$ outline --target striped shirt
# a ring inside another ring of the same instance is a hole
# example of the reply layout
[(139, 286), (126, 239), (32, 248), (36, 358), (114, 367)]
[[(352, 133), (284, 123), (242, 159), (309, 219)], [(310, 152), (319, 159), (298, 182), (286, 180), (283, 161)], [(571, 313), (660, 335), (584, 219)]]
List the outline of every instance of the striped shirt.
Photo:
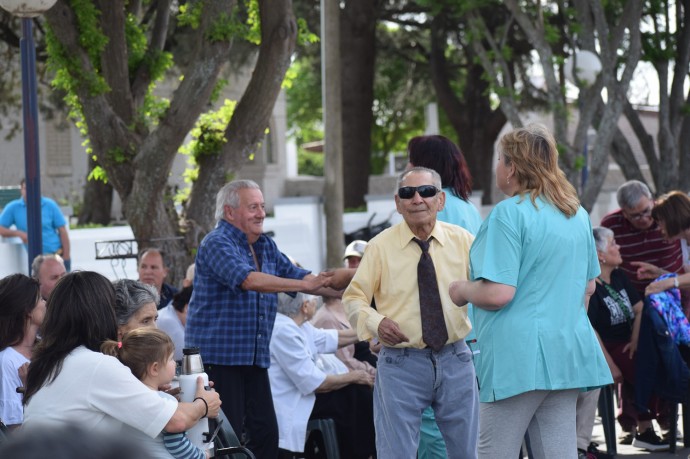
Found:
[[(185, 334), (186, 347), (199, 347), (204, 363), (220, 365), (254, 365), (264, 369), (270, 366), (269, 344), (277, 311), (277, 294), (243, 290), (241, 285), (250, 273), (257, 270), (246, 235), (239, 229), (222, 219), (200, 244), (196, 258), (196, 269), (193, 292), (189, 306)], [(274, 241), (266, 235), (261, 235), (253, 245), (261, 272), (283, 278), (302, 279), (311, 272), (294, 266), (286, 256), (279, 251)]]
[(206, 454), (188, 439), (185, 432), (177, 433), (170, 433), (163, 431), (162, 433), (164, 446), (173, 458), (178, 459), (206, 459)]
[(666, 242), (656, 222), (647, 230), (641, 230), (636, 228), (627, 220), (620, 209), (607, 215), (601, 220), (601, 225), (610, 229), (614, 232), (615, 241), (620, 247), (620, 251), (623, 261), (620, 267), (625, 273), (643, 298), (645, 289), (652, 280), (638, 279), (637, 274), (637, 268), (630, 263), (634, 261), (640, 261), (650, 263), (666, 271), (673, 272), (682, 272), (683, 260), (681, 246), (679, 241)]

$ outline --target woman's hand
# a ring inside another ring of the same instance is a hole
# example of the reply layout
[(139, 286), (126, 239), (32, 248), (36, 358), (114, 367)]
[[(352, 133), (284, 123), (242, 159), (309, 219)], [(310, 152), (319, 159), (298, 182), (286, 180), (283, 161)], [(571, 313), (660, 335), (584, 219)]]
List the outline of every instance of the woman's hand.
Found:
[(470, 281), (453, 281), (449, 286), (449, 295), (454, 304), (458, 306), (463, 306), (469, 302), (463, 293), (463, 288), (465, 283)]
[(639, 261), (634, 261), (630, 264), (637, 267), (636, 276), (637, 274), (638, 279), (654, 279), (666, 273), (666, 271), (650, 263)]
[(22, 386), (26, 386), (26, 380), (28, 372), (29, 363), (27, 362), (26, 362), (18, 368), (18, 374), (20, 381), (21, 379)]
[(197, 389), (195, 394), (195, 398), (202, 398), (205, 402), (208, 408), (207, 417), (210, 418), (216, 418), (220, 410), (221, 402), (219, 395), (214, 389), (206, 390), (204, 384), (204, 380), (200, 375), (197, 379)]
[(353, 378), (353, 383), (358, 384), (368, 385), (369, 387), (373, 387), (374, 383), (374, 376), (365, 370), (354, 370), (350, 372), (350, 373)]
[(614, 381), (614, 383), (622, 383), (623, 381), (623, 376), (621, 371), (618, 366), (614, 363), (610, 362), (612, 363), (609, 363), (609, 367)]
[(625, 353), (627, 352), (630, 359), (633, 359), (635, 353), (637, 348), (637, 341), (632, 339), (629, 343), (624, 346), (623, 351)]
[(648, 285), (645, 290), (645, 296), (647, 296), (667, 290), (674, 287), (674, 283), (673, 278), (669, 278), (654, 282), (653, 282)]

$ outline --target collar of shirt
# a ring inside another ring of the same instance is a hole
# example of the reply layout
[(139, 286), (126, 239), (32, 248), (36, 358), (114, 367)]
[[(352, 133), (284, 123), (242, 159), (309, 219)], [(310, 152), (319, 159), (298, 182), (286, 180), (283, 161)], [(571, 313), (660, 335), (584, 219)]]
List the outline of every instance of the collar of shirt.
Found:
[[(413, 239), (417, 237), (411, 230), (406, 222), (403, 222), (403, 225), (401, 225), (399, 233), (400, 238), (399, 239), (400, 248), (402, 249), (412, 242)], [(441, 246), (444, 246), (446, 242), (446, 237), (440, 226), (437, 220), (429, 237), (433, 237)]]

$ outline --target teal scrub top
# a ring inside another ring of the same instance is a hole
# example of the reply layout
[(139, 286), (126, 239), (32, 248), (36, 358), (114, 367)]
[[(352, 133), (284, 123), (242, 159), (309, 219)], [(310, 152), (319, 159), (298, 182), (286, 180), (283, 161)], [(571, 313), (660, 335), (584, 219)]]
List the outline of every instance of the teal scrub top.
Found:
[[(482, 223), (481, 215), (475, 205), (452, 194), (452, 189), (444, 186), (443, 191), (445, 192), (446, 198), (444, 209), (437, 214), (437, 220), (457, 225), (462, 227), (471, 233), (473, 236), (476, 235)], [(475, 349), (473, 345), (476, 340), (476, 336), (474, 330), (474, 308), (472, 304), (467, 304), (467, 315), (473, 328), (465, 338), (474, 354)]]
[(528, 197), (514, 196), (496, 205), (481, 227), (470, 251), (471, 280), (484, 279), (516, 287), (514, 299), (498, 311), (488, 311), (475, 306), (473, 323), (480, 353), (475, 355), (475, 365), (479, 381), (481, 402), (492, 402), (533, 390), (591, 389), (612, 383), (612, 377), (586, 313), (584, 298), (587, 282), (597, 277), (600, 272), (589, 216), (583, 207), (570, 219), (541, 198), (537, 198), (535, 206)]
[(451, 188), (447, 187), (443, 188), (446, 198), (444, 209), (437, 213), (437, 220), (461, 226), (467, 230), (475, 236), (481, 225), (482, 221), (480, 213), (474, 204), (464, 200), (454, 195)]

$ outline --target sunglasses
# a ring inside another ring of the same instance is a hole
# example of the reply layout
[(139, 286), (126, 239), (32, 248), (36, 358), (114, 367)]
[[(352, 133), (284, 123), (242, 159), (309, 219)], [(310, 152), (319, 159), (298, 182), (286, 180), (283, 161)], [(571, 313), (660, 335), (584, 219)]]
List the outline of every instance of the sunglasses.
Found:
[(424, 185), (416, 187), (408, 186), (402, 187), (398, 189), (398, 196), (402, 199), (411, 199), (414, 197), (415, 193), (419, 193), (420, 197), (425, 198), (430, 198), (435, 196), (440, 190), (432, 185)]

